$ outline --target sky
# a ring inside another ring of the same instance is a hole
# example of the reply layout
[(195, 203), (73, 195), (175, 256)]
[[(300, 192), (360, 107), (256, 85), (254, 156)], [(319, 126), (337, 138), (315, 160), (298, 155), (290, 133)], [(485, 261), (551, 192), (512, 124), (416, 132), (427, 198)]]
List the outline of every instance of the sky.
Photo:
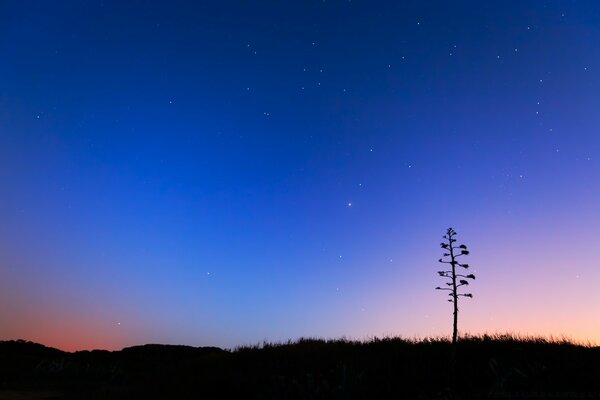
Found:
[(600, 3), (594, 0), (412, 1), (64, 1), (54, 2), (1, 0), (0, 6), (0, 339), (26, 339), (66, 350), (117, 349), (146, 342), (228, 347), (308, 337), (367, 339), (374, 336), (421, 337), (452, 334), (452, 306), (435, 287), (444, 283), (438, 275), (441, 237), (449, 226), (470, 249), (469, 263), (477, 278), (469, 288), (474, 297), (459, 303), (460, 333), (510, 332), (529, 335), (564, 336), (600, 345), (600, 266), (597, 253), (600, 246)]

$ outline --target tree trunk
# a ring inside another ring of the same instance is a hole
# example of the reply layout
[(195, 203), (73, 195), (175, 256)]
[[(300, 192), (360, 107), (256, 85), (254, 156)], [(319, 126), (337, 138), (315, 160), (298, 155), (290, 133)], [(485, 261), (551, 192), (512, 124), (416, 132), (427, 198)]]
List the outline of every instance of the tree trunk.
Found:
[(457, 316), (458, 312), (457, 301), (457, 297), (455, 294), (454, 303), (453, 323), (453, 329), (452, 344), (456, 346), (457, 338)]
[(458, 298), (456, 280), (456, 262), (454, 252), (453, 244), (451, 235), (449, 235), (449, 243), (451, 259), (452, 273), (453, 295), (453, 304), (454, 308), (453, 313), (453, 327), (452, 344), (454, 348), (457, 341), (457, 328), (458, 306)]

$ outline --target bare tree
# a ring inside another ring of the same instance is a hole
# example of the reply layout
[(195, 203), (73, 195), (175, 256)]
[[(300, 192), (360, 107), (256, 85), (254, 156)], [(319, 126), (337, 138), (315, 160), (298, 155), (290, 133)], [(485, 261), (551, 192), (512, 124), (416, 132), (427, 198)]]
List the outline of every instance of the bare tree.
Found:
[(461, 263), (457, 261), (458, 257), (470, 255), (466, 245), (462, 244), (458, 246), (454, 245), (456, 241), (455, 237), (457, 233), (452, 228), (448, 228), (444, 237), (445, 241), (440, 244), (441, 248), (445, 250), (442, 258), (438, 260), (441, 263), (450, 265), (451, 269), (447, 270), (437, 271), (440, 277), (447, 278), (446, 287), (436, 287), (437, 290), (449, 291), (448, 295), (452, 297), (448, 301), (453, 303), (453, 327), (452, 344), (455, 345), (457, 341), (458, 329), (457, 331), (458, 311), (458, 305), (459, 297), (473, 297), (471, 293), (459, 293), (459, 287), (469, 285), (469, 279), (475, 279), (474, 274), (461, 274), (457, 273), (457, 267), (468, 269), (469, 265), (465, 263)]

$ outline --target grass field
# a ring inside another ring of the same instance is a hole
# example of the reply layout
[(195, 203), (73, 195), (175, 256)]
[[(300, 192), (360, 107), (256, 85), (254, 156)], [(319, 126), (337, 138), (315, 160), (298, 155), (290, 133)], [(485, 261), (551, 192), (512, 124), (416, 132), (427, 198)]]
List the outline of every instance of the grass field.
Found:
[(563, 339), (530, 338), (507, 335), (463, 337), (457, 346), (454, 359), (452, 345), (444, 338), (410, 340), (399, 338), (374, 339), (366, 341), (305, 339), (294, 342), (274, 344), (268, 343), (231, 350), (182, 346), (149, 345), (132, 347), (115, 352), (99, 351), (67, 353), (29, 342), (11, 341), (0, 343), (1, 371), (0, 398), (31, 399), (62, 395), (53, 398), (76, 399), (188, 398), (207, 399), (234, 398), (263, 399), (480, 399), (600, 398), (600, 348)]

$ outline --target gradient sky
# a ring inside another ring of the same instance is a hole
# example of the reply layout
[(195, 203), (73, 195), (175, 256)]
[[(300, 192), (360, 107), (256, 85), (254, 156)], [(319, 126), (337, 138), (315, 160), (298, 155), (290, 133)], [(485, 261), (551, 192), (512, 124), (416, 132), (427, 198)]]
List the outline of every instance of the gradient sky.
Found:
[(150, 342), (230, 347), (305, 336), (367, 338), (374, 335), (450, 335), (452, 306), (437, 290), (441, 235), (451, 225), (471, 250), (470, 262), (477, 277), (471, 288), (475, 298), (462, 303), (459, 331), (472, 333), (508, 331), (526, 334), (559, 335), (600, 343), (600, 119), (600, 1), (365, 1), (20, 1), (0, 1), (0, 339), (27, 339), (68, 350), (98, 348), (113, 349)]

